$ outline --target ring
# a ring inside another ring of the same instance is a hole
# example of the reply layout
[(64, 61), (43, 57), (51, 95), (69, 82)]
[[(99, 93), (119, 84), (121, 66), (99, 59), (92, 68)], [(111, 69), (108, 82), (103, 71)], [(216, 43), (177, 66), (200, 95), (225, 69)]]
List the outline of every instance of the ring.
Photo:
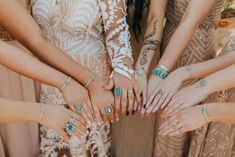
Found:
[(132, 94), (133, 93), (133, 89), (129, 89), (127, 92), (128, 94)]
[(76, 111), (77, 109), (80, 113), (82, 110), (82, 106), (79, 104), (76, 105)]
[(114, 93), (116, 97), (120, 97), (122, 92), (121, 88), (117, 87), (114, 88)]
[(162, 96), (163, 95), (163, 91), (160, 89), (157, 94), (161, 95)]
[(66, 132), (69, 134), (71, 134), (75, 129), (75, 124), (72, 122), (67, 122), (65, 128)]
[(110, 116), (111, 115), (113, 114), (113, 106), (106, 106), (105, 109), (105, 114)]

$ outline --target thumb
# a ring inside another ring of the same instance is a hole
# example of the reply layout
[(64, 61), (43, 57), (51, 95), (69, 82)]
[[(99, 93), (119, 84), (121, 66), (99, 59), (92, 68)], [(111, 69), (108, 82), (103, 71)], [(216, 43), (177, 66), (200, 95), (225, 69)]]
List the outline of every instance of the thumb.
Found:
[(105, 90), (109, 91), (113, 89), (114, 85), (114, 83), (113, 79), (109, 79), (108, 83), (104, 86), (104, 90)]

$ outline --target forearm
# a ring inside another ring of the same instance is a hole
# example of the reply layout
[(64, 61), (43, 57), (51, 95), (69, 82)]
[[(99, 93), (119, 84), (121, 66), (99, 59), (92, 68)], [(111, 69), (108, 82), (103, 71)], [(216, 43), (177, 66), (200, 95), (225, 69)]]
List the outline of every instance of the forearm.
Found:
[(194, 22), (188, 19), (187, 20), (183, 20), (178, 27), (169, 42), (169, 43), (166, 48), (162, 57), (159, 62), (160, 65), (164, 65), (165, 66), (170, 70), (168, 71), (172, 71), (179, 58), (184, 50), (185, 49), (192, 38), (196, 30), (198, 25)]
[(235, 124), (235, 114), (234, 116), (235, 108), (235, 103), (209, 103), (211, 104), (207, 104), (207, 109), (208, 119), (211, 123), (213, 121), (215, 122), (219, 122)]
[(34, 121), (35, 122), (39, 120), (40, 114), (40, 105), (35, 103), (31, 103), (14, 101), (7, 100), (0, 98), (0, 123), (25, 122), (30, 122)]
[(225, 69), (217, 72), (210, 75), (204, 79), (206, 83), (206, 86), (205, 86), (207, 90), (210, 94), (215, 92), (224, 90), (229, 89), (235, 87), (235, 72), (234, 74), (235, 69), (235, 65), (231, 65), (233, 66), (228, 67)]
[(162, 32), (163, 28), (163, 20), (164, 16), (161, 18), (156, 17), (152, 16), (153, 17), (150, 17), (147, 23), (147, 27), (146, 29), (145, 36), (142, 48), (136, 64), (136, 69), (139, 68), (143, 68), (146, 73), (148, 72), (150, 65), (154, 55), (154, 53), (158, 52), (159, 54), (159, 49), (161, 37)]
[(203, 62), (196, 64), (190, 65), (185, 67), (190, 73), (191, 74), (189, 79), (199, 79), (207, 76), (213, 73), (229, 66), (235, 63), (235, 53), (230, 53), (223, 56)]
[[(19, 1), (15, 0), (9, 0), (7, 1), (0, 1), (0, 14), (4, 16), (0, 16), (0, 23), (7, 28), (10, 33), (20, 42), (32, 52), (36, 56), (41, 60), (46, 63), (68, 75), (73, 77), (75, 79), (80, 82), (84, 85), (90, 77), (91, 72), (82, 66), (67, 55), (61, 50), (57, 48), (45, 39), (41, 30), (38, 25), (26, 10), (20, 3)], [(16, 24), (15, 19), (20, 19)]]
[(1, 64), (7, 67), (12, 70), (31, 78), (47, 84), (51, 85), (60, 89), (61, 89), (67, 77), (66, 75), (52, 68), (41, 62), (35, 58), (24, 52), (12, 46), (0, 41), (0, 64)]

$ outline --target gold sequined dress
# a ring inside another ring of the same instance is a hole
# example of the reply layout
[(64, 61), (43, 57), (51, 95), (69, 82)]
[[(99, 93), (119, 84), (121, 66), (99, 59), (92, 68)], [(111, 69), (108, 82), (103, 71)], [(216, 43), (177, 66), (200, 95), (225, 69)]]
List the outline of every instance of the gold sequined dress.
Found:
[[(187, 65), (202, 62), (211, 59), (215, 57), (216, 50), (215, 35), (215, 30), (214, 25), (216, 21), (220, 19), (220, 16), (222, 9), (224, 1), (222, 0), (216, 0), (216, 3), (211, 10), (206, 18), (200, 24), (190, 42), (182, 54), (177, 63), (176, 68)], [(155, 134), (154, 157), (186, 157), (188, 153), (189, 147), (190, 138), (188, 133), (175, 137), (163, 137), (158, 134), (159, 123), (162, 123), (162, 119), (158, 116), (157, 116), (155, 128)], [(191, 0), (169, 0), (168, 3), (166, 15), (166, 23), (163, 35), (162, 45), (163, 49), (163, 53), (171, 37), (175, 31), (178, 26), (187, 7), (190, 1)]]

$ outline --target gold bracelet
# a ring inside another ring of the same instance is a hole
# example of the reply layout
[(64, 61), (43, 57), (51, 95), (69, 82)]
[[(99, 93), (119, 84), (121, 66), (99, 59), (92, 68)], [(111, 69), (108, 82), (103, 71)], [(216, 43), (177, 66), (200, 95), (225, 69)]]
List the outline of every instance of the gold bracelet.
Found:
[(40, 116), (39, 120), (41, 121), (43, 117), (44, 113), (45, 115), (46, 109), (45, 104), (41, 103), (43, 104), (40, 104)]
[(85, 88), (87, 88), (91, 82), (96, 80), (96, 78), (97, 78), (95, 74), (91, 76), (85, 86)]
[(62, 86), (61, 91), (63, 91), (69, 84), (72, 78), (70, 77), (69, 77), (64, 81), (63, 88)]

